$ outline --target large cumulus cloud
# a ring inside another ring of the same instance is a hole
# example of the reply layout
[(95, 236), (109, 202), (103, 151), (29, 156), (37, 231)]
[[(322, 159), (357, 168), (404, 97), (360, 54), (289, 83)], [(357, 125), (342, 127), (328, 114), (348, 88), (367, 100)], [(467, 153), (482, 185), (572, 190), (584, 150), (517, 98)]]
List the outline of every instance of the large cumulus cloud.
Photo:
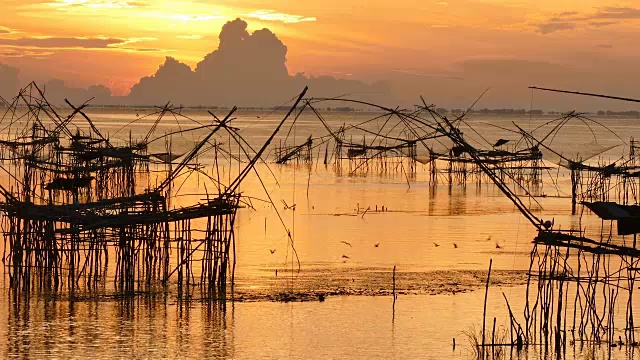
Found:
[(321, 78), (310, 78), (301, 75), (289, 76), (286, 64), (287, 47), (267, 28), (248, 33), (246, 21), (239, 19), (225, 23), (220, 33), (218, 48), (204, 57), (197, 65), (194, 70), (172, 58), (168, 58), (155, 74), (144, 78), (132, 88), (129, 101), (140, 104), (157, 104), (171, 101), (175, 104), (194, 105), (210, 105), (271, 106), (283, 103), (308, 84), (312, 93), (317, 96), (333, 96), (351, 92), (369, 93), (386, 91), (382, 86), (373, 88), (359, 81), (348, 81), (325, 77)]
[(129, 95), (129, 102), (136, 104), (163, 104), (170, 101), (176, 104), (194, 104), (198, 101), (191, 102), (190, 99), (196, 87), (199, 87), (195, 80), (195, 75), (189, 66), (180, 62), (172, 57), (167, 57), (164, 63), (160, 65), (158, 69), (154, 75), (147, 77), (143, 77), (137, 84), (133, 86)]
[[(221, 30), (217, 48), (203, 58), (194, 69), (172, 57), (166, 57), (155, 73), (142, 78), (132, 87), (127, 97), (112, 97), (109, 89), (101, 85), (83, 89), (69, 86), (62, 80), (54, 79), (45, 84), (47, 98), (54, 104), (63, 105), (65, 97), (74, 103), (81, 103), (93, 97), (92, 104), (160, 105), (170, 102), (175, 105), (271, 106), (283, 104), (293, 97), (307, 85), (310, 89), (308, 95), (328, 97), (346, 94), (356, 94), (366, 100), (389, 100), (389, 92), (385, 85), (380, 83), (371, 86), (360, 81), (344, 80), (328, 77), (308, 77), (303, 74), (289, 75), (286, 64), (287, 46), (272, 32), (266, 28), (249, 33), (246, 21), (236, 19), (225, 24)], [(47, 38), (43, 39), (29, 39), (3, 40), (14, 45), (73, 47), (105, 48), (120, 44), (118, 39)], [(17, 69), (0, 64), (0, 95), (7, 97), (15, 96), (18, 86)], [(31, 79), (21, 79), (23, 83)]]

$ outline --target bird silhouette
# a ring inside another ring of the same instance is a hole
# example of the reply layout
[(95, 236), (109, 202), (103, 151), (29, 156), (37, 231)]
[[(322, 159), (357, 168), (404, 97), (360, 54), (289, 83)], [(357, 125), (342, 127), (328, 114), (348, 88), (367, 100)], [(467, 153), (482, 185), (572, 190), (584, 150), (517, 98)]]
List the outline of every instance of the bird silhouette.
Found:
[(499, 147), (503, 145), (504, 145), (510, 141), (511, 140), (503, 139), (502, 138), (498, 140), (497, 141), (493, 146), (494, 147)]
[(270, 253), (273, 254), (276, 252), (276, 249), (269, 249)]
[(453, 243), (454, 248), (458, 248), (458, 245), (455, 243)]
[(463, 154), (466, 150), (464, 146), (455, 146), (451, 148), (450, 153), (451, 153), (456, 157), (458, 157)]
[(501, 249), (502, 248), (497, 242), (496, 245), (496, 249)]
[(281, 199), (281, 201), (284, 205), (284, 209), (286, 210), (290, 210), (288, 209), (295, 211), (296, 209), (296, 204), (290, 205), (288, 205), (284, 199)]
[(350, 247), (352, 247), (352, 244), (346, 241), (341, 241), (341, 243), (342, 243), (349, 246)]
[(439, 247), (440, 245), (434, 242), (433, 243), (435, 247)]
[(343, 254), (342, 257), (344, 259), (350, 259), (350, 257), (346, 255)]
[(491, 236), (489, 235), (486, 240), (487, 241), (491, 241)]
[(374, 247), (377, 247), (375, 248), (379, 247), (380, 243), (378, 241), (375, 245), (374, 243)]

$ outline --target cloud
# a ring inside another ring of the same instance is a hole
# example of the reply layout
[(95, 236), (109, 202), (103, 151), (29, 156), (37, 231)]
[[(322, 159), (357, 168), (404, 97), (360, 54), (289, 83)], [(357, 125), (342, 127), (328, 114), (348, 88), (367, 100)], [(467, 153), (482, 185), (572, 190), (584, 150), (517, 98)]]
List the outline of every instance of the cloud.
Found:
[(28, 57), (37, 58), (42, 58), (50, 56), (55, 53), (51, 51), (46, 51), (35, 49), (37, 50), (32, 50), (17, 48), (8, 48), (6, 49), (0, 49), (0, 57), (9, 58), (24, 58)]
[(310, 22), (317, 21), (316, 17), (306, 17), (298, 15), (293, 15), (284, 13), (280, 13), (273, 10), (261, 9), (263, 10), (257, 10), (249, 14), (246, 14), (247, 17), (256, 19), (264, 21), (277, 21), (285, 23), (291, 23)]
[(12, 38), (0, 38), (0, 46), (19, 48), (67, 49), (79, 49), (98, 50), (103, 49), (110, 50), (133, 51), (147, 52), (154, 51), (169, 51), (167, 50), (152, 48), (139, 48), (131, 47), (132, 44), (157, 40), (156, 38), (147, 37), (133, 38), (112, 38), (100, 36), (94, 37), (62, 37), (40, 36), (30, 36), (32, 37)]
[(155, 41), (159, 39), (152, 37), (133, 37), (131, 38), (119, 38), (120, 41), (121, 39), (121, 43), (116, 45), (111, 45), (114, 46), (119, 46), (142, 42)]
[(121, 47), (117, 47), (117, 49), (126, 52), (173, 52), (176, 50), (157, 48), (141, 48)]
[(222, 19), (225, 17), (221, 15), (203, 15), (183, 14), (179, 14), (177, 15), (170, 15), (169, 18), (176, 20), (188, 22), (191, 21), (209, 21), (217, 19)]
[(567, 30), (571, 30), (586, 26), (594, 28), (599, 28), (607, 26), (620, 24), (624, 20), (640, 20), (640, 9), (625, 7), (604, 7), (597, 9), (594, 13), (583, 14), (573, 11), (560, 13), (544, 22), (536, 25), (537, 31), (543, 34), (548, 34), (559, 31)]
[(0, 45), (5, 45), (23, 47), (52, 48), (79, 48), (94, 49), (107, 48), (115, 45), (124, 44), (124, 40), (116, 38), (105, 38), (97, 37), (93, 38), (71, 37), (24, 37), (15, 39), (0, 38)]
[(605, 7), (599, 11), (595, 14), (589, 17), (589, 19), (640, 19), (640, 9), (625, 7)]
[(193, 70), (187, 65), (171, 57), (167, 57), (154, 74), (143, 78), (131, 88), (127, 101), (136, 104), (163, 104), (170, 101), (176, 104), (193, 105), (211, 105), (272, 106), (280, 104), (307, 85), (315, 96), (335, 96), (336, 94), (351, 93), (384, 94), (377, 100), (388, 99), (389, 95), (388, 89), (381, 84), (369, 85), (359, 81), (339, 79), (329, 76), (310, 78), (301, 73), (290, 77), (286, 64), (287, 47), (276, 35), (266, 28), (249, 33), (247, 22), (239, 19), (225, 23), (220, 33), (218, 47), (203, 58)]
[(268, 29), (258, 30), (252, 33), (247, 32), (247, 23), (239, 19), (225, 23), (220, 33), (218, 48), (207, 55), (199, 62), (194, 70), (173, 58), (168, 57), (155, 74), (144, 78), (132, 88), (130, 95), (134, 102), (152, 104), (169, 101), (186, 104), (200, 104), (214, 101), (219, 104), (271, 102), (276, 95), (280, 100), (284, 88), (293, 91), (290, 87), (291, 81), (286, 66), (287, 47)]
[(203, 39), (203, 36), (201, 35), (178, 35), (175, 37), (179, 39), (192, 40), (199, 40)]
[(112, 0), (55, 0), (44, 4), (63, 10), (88, 9), (128, 9), (147, 6), (146, 3), (134, 1)]
[(539, 24), (538, 27), (538, 31), (542, 34), (548, 34), (559, 31), (567, 30), (571, 30), (576, 28), (576, 24), (575, 23), (563, 22), (550, 22), (548, 23)]
[(0, 35), (11, 34), (18, 34), (21, 32), (15, 29), (4, 26), (0, 26)]
[(606, 26), (619, 24), (619, 22), (615, 21), (608, 21), (604, 22), (600, 21), (602, 22), (589, 22), (589, 25), (593, 27), (602, 27)]
[[(355, 80), (339, 79), (332, 76), (310, 77), (301, 73), (291, 76), (287, 68), (287, 46), (272, 32), (266, 28), (249, 32), (247, 23), (240, 19), (225, 23), (215, 43), (206, 36), (188, 34), (178, 35), (183, 39), (199, 39), (212, 42), (213, 51), (208, 54), (193, 68), (168, 55), (154, 73), (141, 79), (132, 86), (127, 96), (113, 97), (104, 86), (95, 86), (88, 89), (72, 88), (60, 80), (52, 80), (45, 85), (48, 97), (55, 104), (61, 104), (65, 97), (73, 102), (80, 103), (94, 97), (93, 104), (136, 104), (150, 105), (165, 104), (168, 100), (177, 105), (272, 106), (283, 104), (306, 86), (310, 87), (309, 96), (330, 97), (345, 93), (360, 94), (363, 100), (375, 102), (392, 101), (390, 89), (386, 83), (381, 82), (370, 84)], [(139, 37), (123, 38), (99, 36), (82, 38), (78, 37), (35, 36), (15, 38), (4, 38), (0, 35), (0, 57), (16, 63), (26, 63), (27, 58), (36, 59), (56, 54), (56, 49), (72, 49), (110, 51), (161, 51), (161, 49), (134, 46), (157, 39)], [(12, 83), (0, 76), (0, 90)], [(6, 94), (16, 95), (12, 84), (11, 90), (7, 89)], [(352, 77), (351, 73), (334, 74), (343, 77)]]

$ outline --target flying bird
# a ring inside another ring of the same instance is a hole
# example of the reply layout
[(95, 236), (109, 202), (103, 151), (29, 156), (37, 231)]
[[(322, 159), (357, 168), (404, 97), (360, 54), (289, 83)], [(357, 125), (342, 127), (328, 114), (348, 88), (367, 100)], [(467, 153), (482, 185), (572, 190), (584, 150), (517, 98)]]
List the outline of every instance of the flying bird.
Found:
[(434, 242), (433, 243), (435, 247), (439, 247), (440, 245)]
[(350, 247), (352, 247), (352, 244), (346, 241), (341, 241), (341, 243), (342, 243), (349, 246)]
[(454, 248), (458, 248), (458, 245), (455, 243), (453, 243)]
[(344, 259), (350, 259), (350, 257), (346, 255), (343, 254), (342, 257)]
[(378, 241), (375, 245), (374, 243), (374, 247), (377, 247), (375, 248), (379, 247), (380, 243)]
[(270, 253), (273, 254), (276, 252), (276, 249), (269, 249)]
[(284, 205), (284, 209), (287, 210), (291, 209), (291, 210), (295, 211), (296, 209), (296, 204), (290, 205), (288, 205), (284, 199), (281, 199), (281, 201)]
[(510, 141), (511, 140), (503, 139), (502, 138), (498, 140), (497, 141), (493, 146), (494, 147), (499, 147), (503, 145), (504, 145)]
[(496, 249), (501, 249), (502, 248), (497, 242), (496, 245)]

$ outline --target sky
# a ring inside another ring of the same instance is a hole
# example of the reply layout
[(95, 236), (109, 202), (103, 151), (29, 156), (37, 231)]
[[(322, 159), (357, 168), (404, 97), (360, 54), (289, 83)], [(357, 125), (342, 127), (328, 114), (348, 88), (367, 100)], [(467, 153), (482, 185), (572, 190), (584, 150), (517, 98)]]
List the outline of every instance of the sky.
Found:
[[(287, 47), (286, 63), (289, 74), (325, 75), (368, 82), (383, 80), (391, 81), (397, 95), (402, 97), (430, 91), (428, 84), (436, 86), (462, 86), (471, 95), (486, 87), (505, 85), (504, 76), (520, 78), (523, 72), (551, 71), (538, 77), (543, 80), (557, 73), (573, 75), (565, 81), (529, 85), (563, 85), (591, 91), (606, 90), (619, 95), (634, 96), (635, 86), (628, 78), (639, 74), (640, 53), (640, 1), (548, 0), (525, 1), (521, 0), (398, 0), (394, 1), (352, 0), (259, 1), (255, 0), (182, 1), (146, 0), (1, 0), (0, 12), (0, 63), (19, 68), (21, 81), (59, 78), (74, 86), (105, 85), (114, 95), (126, 95), (139, 79), (154, 73), (167, 55), (193, 67), (219, 45), (218, 35), (226, 22), (240, 17), (248, 23), (248, 31), (269, 28)], [(447, 79), (469, 80), (460, 85), (450, 84)], [(530, 100), (524, 91), (520, 94), (523, 103)], [(534, 81), (530, 75), (521, 81)], [(595, 75), (579, 79), (586, 73)]]

